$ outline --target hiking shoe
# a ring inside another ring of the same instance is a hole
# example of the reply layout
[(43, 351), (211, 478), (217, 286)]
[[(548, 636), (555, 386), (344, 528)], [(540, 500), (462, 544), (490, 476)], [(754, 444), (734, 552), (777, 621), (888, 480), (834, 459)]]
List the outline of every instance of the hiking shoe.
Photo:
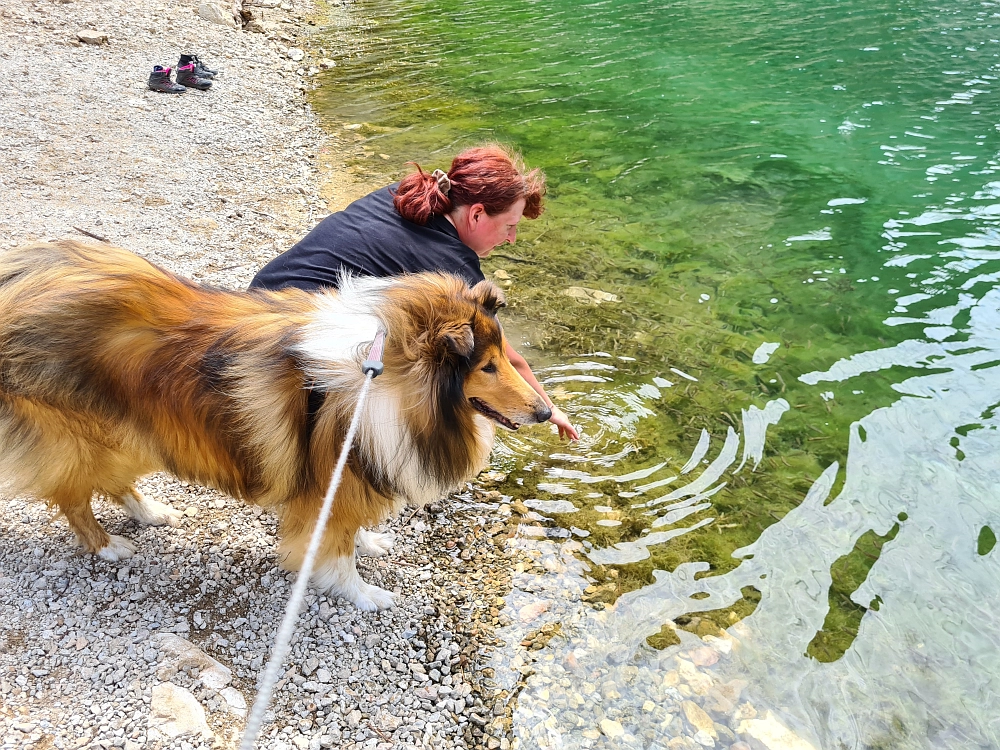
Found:
[(155, 65), (150, 75), (148, 82), (148, 89), (155, 91), (165, 93), (177, 94), (186, 92), (185, 87), (171, 81), (172, 68)]
[(207, 90), (211, 87), (212, 83), (210, 79), (202, 77), (197, 74), (193, 63), (188, 64), (177, 68), (176, 73), (176, 79), (177, 83), (184, 87), (192, 88), (196, 88), (200, 90)]
[(195, 75), (201, 78), (212, 80), (218, 75), (218, 71), (209, 68), (199, 59), (197, 55), (193, 55), (181, 54), (177, 67), (180, 68), (194, 63), (195, 69)]

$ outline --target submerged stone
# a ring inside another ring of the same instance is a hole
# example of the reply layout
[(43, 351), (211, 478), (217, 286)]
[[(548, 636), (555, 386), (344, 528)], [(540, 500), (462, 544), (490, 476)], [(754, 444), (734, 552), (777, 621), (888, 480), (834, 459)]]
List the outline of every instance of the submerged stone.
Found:
[(614, 303), (620, 301), (619, 297), (614, 294), (591, 288), (573, 286), (564, 290), (563, 294), (588, 304), (599, 304), (607, 302)]
[(601, 730), (605, 735), (611, 739), (615, 739), (624, 735), (624, 728), (618, 721), (607, 719), (603, 719), (600, 723)]

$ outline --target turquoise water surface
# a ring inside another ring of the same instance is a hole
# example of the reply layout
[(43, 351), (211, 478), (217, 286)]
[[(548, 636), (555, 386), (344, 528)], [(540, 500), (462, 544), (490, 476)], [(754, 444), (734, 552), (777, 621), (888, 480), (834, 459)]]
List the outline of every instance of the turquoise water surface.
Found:
[[(749, 737), (769, 748), (1000, 748), (1000, 561), (991, 541), (1000, 527), (1000, 378), (1000, 177), (997, 78), (1000, 73), (1000, 4), (989, 2), (634, 2), (363, 0), (345, 11), (354, 24), (348, 50), (322, 79), (314, 102), (331, 123), (359, 123), (373, 158), (358, 157), (368, 174), (387, 182), (400, 176), (408, 159), (443, 168), (458, 149), (489, 138), (515, 144), (550, 180), (548, 211), (485, 266), (510, 276), (510, 329), (522, 331), (548, 389), (584, 430), (579, 445), (561, 445), (543, 430), (502, 437), (495, 463), (508, 474), (501, 491), (527, 504), (517, 544), (540, 562), (516, 576), (497, 680), (518, 691), (513, 732), (521, 747), (687, 747), (675, 739), (720, 748)], [(665, 676), (682, 663), (703, 666), (712, 684), (689, 696)], [(705, 708), (722, 730), (700, 734), (681, 705), (689, 699)], [(516, 646), (526, 634), (559, 622), (558, 635), (526, 656)], [(564, 293), (572, 287), (603, 291), (618, 300), (590, 305)], [(604, 609), (580, 601), (591, 584), (611, 588)], [(722, 685), (748, 713), (707, 698)], [(624, 734), (600, 729), (602, 719), (619, 723)]]

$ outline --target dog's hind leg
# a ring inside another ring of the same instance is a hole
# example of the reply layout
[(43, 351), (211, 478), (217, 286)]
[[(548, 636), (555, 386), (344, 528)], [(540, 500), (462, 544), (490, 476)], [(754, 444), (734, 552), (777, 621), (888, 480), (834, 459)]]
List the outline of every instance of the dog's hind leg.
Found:
[(363, 527), (358, 529), (355, 539), (356, 552), (360, 555), (379, 557), (385, 556), (391, 549), (394, 542), (394, 538), (392, 534), (369, 531)]
[(117, 561), (132, 557), (136, 550), (135, 545), (129, 540), (123, 537), (108, 534), (96, 519), (92, 510), (90, 493), (61, 496), (54, 498), (54, 503), (66, 518), (69, 525), (86, 551), (109, 561)]
[(179, 527), (182, 513), (165, 504), (145, 497), (139, 490), (132, 486), (113, 499), (122, 506), (131, 518), (140, 523), (153, 526), (166, 525), (173, 527)]

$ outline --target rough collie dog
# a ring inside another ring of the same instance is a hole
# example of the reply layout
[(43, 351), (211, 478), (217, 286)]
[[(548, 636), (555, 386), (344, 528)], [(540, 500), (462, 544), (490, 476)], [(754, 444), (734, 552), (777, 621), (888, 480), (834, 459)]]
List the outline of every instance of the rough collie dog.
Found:
[(273, 510), (281, 520), (282, 566), (298, 570), (364, 381), (361, 364), (380, 325), (387, 331), (383, 374), (373, 382), (317, 562), (313, 585), (344, 597), (367, 610), (391, 607), (393, 594), (364, 582), (357, 573), (354, 554), (386, 554), (389, 536), (365, 531), (408, 503), (417, 506), (440, 498), (473, 476), (487, 463), (497, 422), (508, 428), (547, 420), (551, 411), (509, 363), (496, 311), (504, 304), (500, 290), (487, 281), (470, 288), (456, 277), (432, 273), (389, 279), (347, 279), (339, 292), (232, 292), (206, 288), (174, 275), (120, 248), (61, 240), (0, 252), (0, 475), (4, 491), (42, 498), (62, 512), (84, 549), (112, 561), (130, 557), (136, 549), (128, 539), (109, 535), (92, 515), (91, 500), (95, 493), (115, 502), (140, 523), (177, 525), (178, 512), (137, 492), (134, 483), (141, 475), (162, 470)]

